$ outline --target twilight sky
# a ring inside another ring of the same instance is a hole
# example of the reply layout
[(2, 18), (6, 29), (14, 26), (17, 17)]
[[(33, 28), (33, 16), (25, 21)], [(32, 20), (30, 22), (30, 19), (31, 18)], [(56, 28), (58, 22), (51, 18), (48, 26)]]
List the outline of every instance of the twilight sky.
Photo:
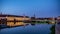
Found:
[(0, 12), (2, 12), (4, 14), (8, 14), (19, 15), (23, 15), (24, 14), (28, 16), (33, 16), (35, 12), (36, 17), (55, 17), (60, 15), (60, 1), (58, 0), (2, 0), (1, 2), (0, 0), (1, 11)]

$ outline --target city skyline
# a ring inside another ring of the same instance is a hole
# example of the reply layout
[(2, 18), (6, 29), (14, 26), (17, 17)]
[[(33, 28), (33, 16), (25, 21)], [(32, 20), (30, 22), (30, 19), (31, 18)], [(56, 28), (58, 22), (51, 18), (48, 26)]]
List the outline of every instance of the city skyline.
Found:
[(57, 0), (2, 0), (2, 2), (0, 2), (1, 3), (3, 4), (1, 4), (2, 6), (0, 13), (1, 11), (3, 14), (7, 14), (18, 15), (23, 15), (24, 14), (28, 16), (34, 16), (35, 13), (36, 17), (55, 17), (60, 16), (59, 12), (60, 14), (59, 6), (60, 8), (59, 3), (59, 1)]

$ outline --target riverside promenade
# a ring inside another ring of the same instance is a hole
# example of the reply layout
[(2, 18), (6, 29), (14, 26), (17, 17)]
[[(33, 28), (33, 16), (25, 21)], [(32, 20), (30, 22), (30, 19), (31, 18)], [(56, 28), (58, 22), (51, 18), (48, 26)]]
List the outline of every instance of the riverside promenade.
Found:
[(60, 34), (60, 24), (56, 24), (55, 28), (55, 32), (56, 34)]

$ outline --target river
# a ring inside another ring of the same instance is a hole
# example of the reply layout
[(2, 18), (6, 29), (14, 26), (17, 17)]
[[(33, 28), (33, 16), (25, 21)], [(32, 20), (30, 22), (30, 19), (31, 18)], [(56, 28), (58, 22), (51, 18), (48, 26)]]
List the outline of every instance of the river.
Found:
[(30, 25), (16, 27), (8, 28), (0, 29), (0, 34), (50, 34), (51, 32), (50, 28), (52, 27), (52, 24), (37, 24), (33, 25), (29, 24)]

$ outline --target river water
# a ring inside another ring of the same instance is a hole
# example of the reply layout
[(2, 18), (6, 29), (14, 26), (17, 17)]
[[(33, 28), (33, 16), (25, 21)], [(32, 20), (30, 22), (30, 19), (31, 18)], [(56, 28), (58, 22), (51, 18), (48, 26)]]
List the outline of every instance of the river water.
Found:
[(30, 24), (26, 26), (22, 26), (9, 28), (0, 29), (0, 34), (50, 34), (51, 32), (50, 28), (52, 27), (52, 24), (38, 24), (32, 25)]

